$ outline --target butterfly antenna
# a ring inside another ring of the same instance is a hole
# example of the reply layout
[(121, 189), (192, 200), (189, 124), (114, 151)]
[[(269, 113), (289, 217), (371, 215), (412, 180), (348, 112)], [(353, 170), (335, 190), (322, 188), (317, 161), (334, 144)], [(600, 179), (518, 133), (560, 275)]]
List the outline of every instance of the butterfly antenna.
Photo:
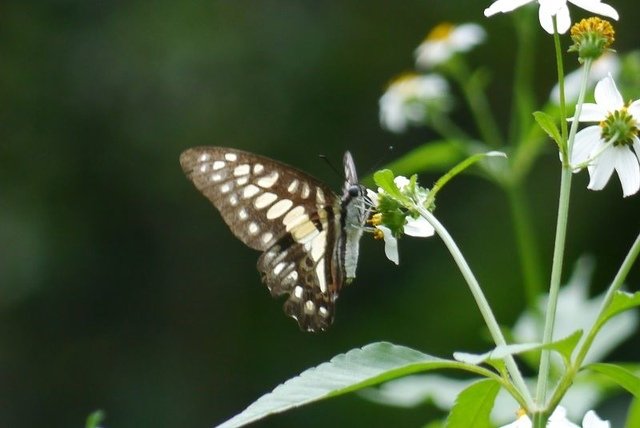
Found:
[(323, 154), (319, 154), (318, 157), (321, 159), (326, 162), (326, 163), (332, 171), (336, 173), (341, 179), (345, 178), (343, 173), (338, 169), (336, 167), (327, 156)]

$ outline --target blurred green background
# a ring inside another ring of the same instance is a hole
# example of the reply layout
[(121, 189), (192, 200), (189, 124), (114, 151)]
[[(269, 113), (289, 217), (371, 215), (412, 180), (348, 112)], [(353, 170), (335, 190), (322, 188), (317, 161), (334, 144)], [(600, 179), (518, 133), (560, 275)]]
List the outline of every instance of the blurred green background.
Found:
[[(208, 427), (227, 419), (284, 380), (339, 353), (382, 339), (446, 357), (455, 350), (478, 351), (489, 348), (479, 315), (463, 281), (439, 240), (401, 240), (401, 266), (386, 261), (381, 244), (364, 236), (357, 281), (341, 294), (334, 328), (323, 334), (304, 334), (269, 295), (254, 268), (258, 254), (234, 239), (213, 207), (186, 180), (177, 161), (181, 150), (195, 145), (226, 145), (253, 151), (296, 165), (340, 189), (341, 179), (316, 157), (323, 153), (338, 164), (345, 149), (352, 150), (362, 176), (433, 137), (429, 130), (415, 130), (400, 136), (383, 131), (378, 124), (377, 101), (391, 77), (413, 67), (412, 52), (430, 28), (442, 21), (483, 23), (489, 40), (471, 54), (473, 62), (491, 64), (494, 80), (490, 96), (501, 121), (509, 116), (510, 80), (515, 44), (509, 16), (482, 17), (487, 2), (423, 1), (166, 1), (50, 1), (6, 0), (0, 6), (0, 427), (79, 427), (93, 409), (105, 409), (108, 427)], [(439, 196), (437, 214), (460, 244), (503, 324), (510, 325), (525, 306), (505, 195), (487, 182), (467, 175), (453, 182)], [(576, 176), (569, 236), (567, 271), (579, 254), (595, 254), (598, 262), (594, 292), (602, 290), (638, 232), (639, 195), (623, 201), (617, 178), (602, 192), (586, 192), (586, 173)], [(350, 395), (270, 418), (258, 426), (419, 426), (437, 413), (429, 406), (408, 410), (380, 407)], [(557, 200), (558, 162), (550, 142), (548, 152), (537, 164), (527, 186), (544, 260), (550, 262)], [(640, 12), (633, 1), (610, 0), (622, 17), (616, 48), (622, 52), (638, 48), (637, 22)], [(541, 103), (554, 82), (551, 38), (540, 31), (536, 84)], [(617, 350), (614, 360), (639, 359), (638, 335)], [(630, 275), (630, 288), (637, 291), (638, 269)], [(426, 186), (438, 178), (435, 174), (420, 177)], [(464, 124), (464, 110), (453, 113)]]

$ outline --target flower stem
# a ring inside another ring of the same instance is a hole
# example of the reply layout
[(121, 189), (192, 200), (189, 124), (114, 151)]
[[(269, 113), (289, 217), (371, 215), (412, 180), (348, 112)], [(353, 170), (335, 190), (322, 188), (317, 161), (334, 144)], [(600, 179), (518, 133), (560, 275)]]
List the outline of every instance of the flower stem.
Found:
[[(550, 407), (555, 407), (560, 401), (568, 389), (573, 383), (573, 379), (576, 373), (580, 369), (597, 334), (602, 326), (599, 322), (595, 322), (586, 336), (584, 341), (580, 346), (576, 357), (560, 381), (550, 400)], [(616, 293), (622, 286), (630, 270), (640, 254), (640, 233), (636, 238), (614, 278), (603, 300), (596, 320), (599, 320), (602, 315), (611, 303)]]
[[(461, 252), (453, 239), (446, 229), (436, 218), (430, 211), (421, 206), (416, 204), (413, 208), (434, 227), (435, 230), (447, 247), (466, 281), (484, 319), (488, 329), (494, 341), (497, 346), (505, 346), (507, 343), (500, 329), (499, 325), (481, 288), (478, 282)], [(507, 369), (517, 389), (522, 396), (527, 408), (532, 409), (534, 404), (532, 397), (528, 389), (512, 354), (505, 357)]]
[[(586, 90), (587, 80), (591, 65), (591, 61), (587, 60), (584, 66), (580, 91), (577, 103), (575, 115), (568, 137), (562, 150), (562, 165), (558, 211), (554, 249), (548, 301), (545, 316), (545, 320), (542, 343), (547, 344), (553, 340), (553, 333), (559, 292), (562, 275), (568, 218), (572, 176), (572, 169), (570, 163), (571, 151), (577, 130), (578, 120), (580, 116)], [(550, 351), (542, 350), (536, 392), (536, 402), (539, 406), (543, 406), (546, 396), (550, 364)], [(560, 97), (561, 125), (563, 138), (567, 136), (565, 96), (564, 98), (564, 83), (561, 51), (557, 30), (554, 36), (558, 65)], [(537, 414), (534, 418), (534, 427), (543, 427), (544, 419)], [(556, 25), (554, 17), (554, 26)]]

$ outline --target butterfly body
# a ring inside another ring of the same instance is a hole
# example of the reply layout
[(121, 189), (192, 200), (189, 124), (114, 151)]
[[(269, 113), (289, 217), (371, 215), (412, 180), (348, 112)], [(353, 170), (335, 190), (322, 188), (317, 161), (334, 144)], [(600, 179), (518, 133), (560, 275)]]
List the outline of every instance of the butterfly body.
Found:
[(234, 235), (250, 247), (263, 252), (256, 265), (264, 281), (273, 296), (288, 295), (284, 308), (285, 313), (297, 320), (304, 331), (322, 331), (329, 327), (334, 319), (335, 302), (342, 287), (354, 278), (358, 255), (358, 243), (368, 216), (363, 187), (359, 185), (351, 156), (347, 151), (344, 160), (346, 180), (341, 198), (327, 186), (309, 175), (290, 166), (268, 158), (240, 150), (221, 147), (199, 147), (189, 149), (182, 153), (180, 161), (185, 174), (219, 211)]

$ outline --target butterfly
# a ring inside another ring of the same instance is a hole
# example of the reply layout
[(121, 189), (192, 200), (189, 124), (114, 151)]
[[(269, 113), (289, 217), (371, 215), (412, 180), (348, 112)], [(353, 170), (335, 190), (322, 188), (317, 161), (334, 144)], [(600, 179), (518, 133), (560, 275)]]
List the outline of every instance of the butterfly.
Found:
[(295, 319), (302, 330), (311, 332), (324, 331), (332, 324), (335, 313), (335, 303), (341, 289), (355, 278), (360, 239), (368, 219), (371, 204), (366, 195), (366, 189), (359, 184), (353, 159), (348, 151), (344, 156), (345, 181), (342, 196), (337, 195), (328, 186), (300, 170), (269, 158), (236, 149), (220, 147), (198, 147), (188, 149), (181, 154), (180, 163), (186, 175), (217, 209), (233, 234), (249, 247), (261, 251), (257, 266), (264, 282), (273, 296), (288, 295), (283, 307), (285, 313)]

